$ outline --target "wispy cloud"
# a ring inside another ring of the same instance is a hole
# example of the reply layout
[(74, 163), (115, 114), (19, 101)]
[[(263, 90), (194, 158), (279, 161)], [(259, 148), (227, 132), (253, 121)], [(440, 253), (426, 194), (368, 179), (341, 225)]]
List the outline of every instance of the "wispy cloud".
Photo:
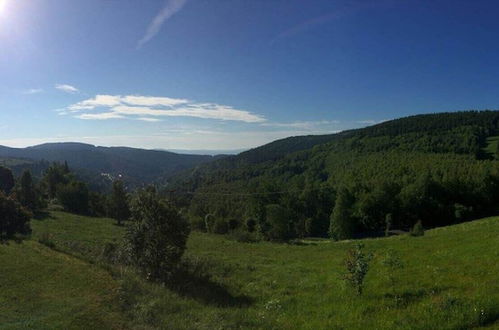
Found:
[(387, 119), (378, 120), (370, 119), (366, 119), (368, 120), (364, 120), (356, 121), (356, 123), (360, 124), (369, 125), (373, 125), (381, 123), (387, 121)]
[(29, 94), (27, 95), (36, 94), (43, 92), (43, 89), (39, 88), (33, 88), (31, 89), (26, 90), (22, 93), (25, 94)]
[(327, 12), (321, 15), (307, 19), (279, 33), (271, 42), (271, 44), (282, 38), (288, 38), (329, 22), (346, 16), (354, 14), (360, 11), (381, 7), (387, 7), (399, 4), (400, 1), (394, 0), (388, 0), (366, 1), (362, 0), (360, 1), (351, 1), (347, 2), (333, 11)]
[(55, 87), (57, 89), (67, 93), (74, 94), (79, 92), (79, 91), (76, 87), (66, 84), (56, 84)]
[(136, 119), (140, 121), (151, 122), (159, 122), (162, 120), (155, 118), (144, 117), (140, 117)]
[(106, 113), (88, 114), (81, 114), (74, 117), (85, 120), (106, 120), (110, 119), (125, 118), (119, 114), (110, 112), (104, 112)]
[[(152, 122), (159, 121), (161, 117), (191, 117), (207, 119), (238, 121), (250, 123), (259, 123), (267, 121), (263, 116), (229, 106), (212, 103), (199, 103), (185, 99), (162, 97), (131, 95), (126, 96), (116, 95), (96, 95), (95, 97), (70, 105), (59, 114), (73, 114), (76, 118), (90, 120), (123, 119), (133, 119)], [(96, 111), (101, 111), (98, 113), (91, 113)]]
[(321, 120), (319, 121), (299, 121), (287, 123), (271, 122), (262, 123), (261, 126), (273, 127), (286, 128), (293, 128), (307, 130), (312, 130), (318, 128), (316, 127), (325, 126), (329, 126), (337, 124), (341, 123), (340, 122), (336, 120)]
[(166, 4), (154, 18), (149, 25), (143, 37), (139, 41), (137, 47), (139, 48), (152, 39), (160, 30), (163, 24), (176, 13), (182, 9), (185, 4), (186, 4), (187, 0), (167, 0)]

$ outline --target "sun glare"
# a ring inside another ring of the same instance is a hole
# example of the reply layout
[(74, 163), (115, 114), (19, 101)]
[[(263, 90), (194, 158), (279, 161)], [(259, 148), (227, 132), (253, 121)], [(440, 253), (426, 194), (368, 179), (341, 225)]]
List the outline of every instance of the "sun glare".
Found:
[(8, 0), (0, 0), (0, 15), (4, 15), (2, 14), (4, 13), (7, 1)]

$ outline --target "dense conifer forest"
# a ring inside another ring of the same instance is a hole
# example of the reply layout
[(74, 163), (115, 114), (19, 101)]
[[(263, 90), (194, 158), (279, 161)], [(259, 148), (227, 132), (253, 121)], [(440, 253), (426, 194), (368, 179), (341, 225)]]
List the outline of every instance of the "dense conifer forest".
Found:
[[(371, 127), (318, 137), (299, 137), (286, 139), (230, 157), (199, 166), (177, 177), (167, 189), (176, 192), (177, 202), (185, 208), (195, 229), (206, 230), (205, 218), (212, 215), (219, 223), (220, 233), (234, 230), (255, 231), (269, 239), (286, 239), (311, 236), (329, 236), (339, 239), (383, 233), (388, 230), (409, 230), (420, 220), (425, 228), (457, 223), (481, 216), (496, 214), (499, 195), (499, 167), (498, 154), (489, 151), (496, 149), (494, 137), (498, 132), (499, 111), (468, 111), (462, 112), (419, 115), (385, 122)], [(290, 215), (286, 220), (275, 216), (275, 206)], [(272, 227), (280, 227), (279, 235), (274, 234)], [(257, 224), (249, 229), (247, 222)], [(335, 217), (334, 213), (341, 213), (342, 217)]]

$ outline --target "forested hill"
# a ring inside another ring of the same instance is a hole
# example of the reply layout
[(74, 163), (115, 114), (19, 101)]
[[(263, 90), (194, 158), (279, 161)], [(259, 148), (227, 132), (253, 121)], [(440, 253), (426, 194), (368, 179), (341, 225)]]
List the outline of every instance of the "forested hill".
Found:
[(67, 161), (72, 168), (96, 174), (106, 173), (112, 176), (122, 175), (131, 182), (138, 184), (152, 182), (160, 177), (167, 178), (178, 172), (218, 158), (215, 156), (178, 154), (170, 152), (120, 147), (99, 147), (87, 144), (75, 143), (51, 143), (25, 148), (12, 148), (0, 146), (0, 157), (6, 158), (27, 159), (36, 161), (57, 162)]
[(351, 228), (343, 228), (343, 237), (358, 232), (384, 230), (388, 220), (394, 227), (407, 229), (420, 219), (427, 226), (443, 225), (465, 220), (470, 217), (497, 212), (496, 202), (499, 197), (499, 163), (496, 159), (499, 111), (469, 111), (420, 115), (390, 121), (369, 127), (326, 136), (310, 137), (296, 137), (279, 141), (238, 155), (202, 165), (175, 178), (174, 186), (183, 198), (189, 201), (189, 213), (193, 219), (213, 214), (225, 219), (243, 219), (253, 218), (268, 226), (265, 211), (268, 206), (277, 206), (292, 219), (288, 235), (293, 236), (314, 235), (327, 236), (335, 210), (342, 213), (341, 218), (350, 218)]

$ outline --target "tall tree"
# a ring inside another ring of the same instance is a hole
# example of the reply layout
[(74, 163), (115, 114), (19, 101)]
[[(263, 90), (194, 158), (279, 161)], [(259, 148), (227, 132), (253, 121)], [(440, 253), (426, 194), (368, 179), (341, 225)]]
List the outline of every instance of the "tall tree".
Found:
[(25, 170), (21, 176), (19, 189), (17, 193), (18, 200), (23, 206), (32, 211), (36, 209), (36, 193), (31, 173), (29, 170)]
[(130, 216), (130, 210), (128, 201), (128, 197), (122, 180), (116, 180), (113, 184), (112, 193), (110, 197), (110, 213), (111, 217), (117, 220), (118, 225), (121, 225), (123, 221), (127, 220)]
[(69, 181), (69, 174), (66, 170), (65, 166), (57, 163), (53, 163), (44, 173), (44, 180), (48, 188), (48, 194), (50, 198), (55, 198), (57, 194), (57, 187), (60, 185), (66, 185)]
[(0, 167), (0, 191), (2, 191), (6, 194), (10, 193), (15, 184), (14, 178), (11, 170), (5, 167), (1, 166)]
[(336, 240), (340, 240), (352, 238), (355, 231), (355, 220), (352, 215), (352, 211), (353, 197), (349, 191), (345, 188), (341, 188), (338, 192), (335, 205), (332, 214), (331, 214), (329, 231), (330, 237)]
[(269, 230), (265, 233), (268, 239), (273, 240), (286, 240), (290, 239), (292, 235), (291, 230), (290, 212), (285, 208), (277, 204), (271, 204), (266, 206), (266, 219), (269, 226)]
[(88, 187), (83, 182), (73, 181), (65, 185), (58, 186), (57, 194), (57, 198), (66, 211), (82, 214), (88, 213), (89, 201), (89, 192)]

